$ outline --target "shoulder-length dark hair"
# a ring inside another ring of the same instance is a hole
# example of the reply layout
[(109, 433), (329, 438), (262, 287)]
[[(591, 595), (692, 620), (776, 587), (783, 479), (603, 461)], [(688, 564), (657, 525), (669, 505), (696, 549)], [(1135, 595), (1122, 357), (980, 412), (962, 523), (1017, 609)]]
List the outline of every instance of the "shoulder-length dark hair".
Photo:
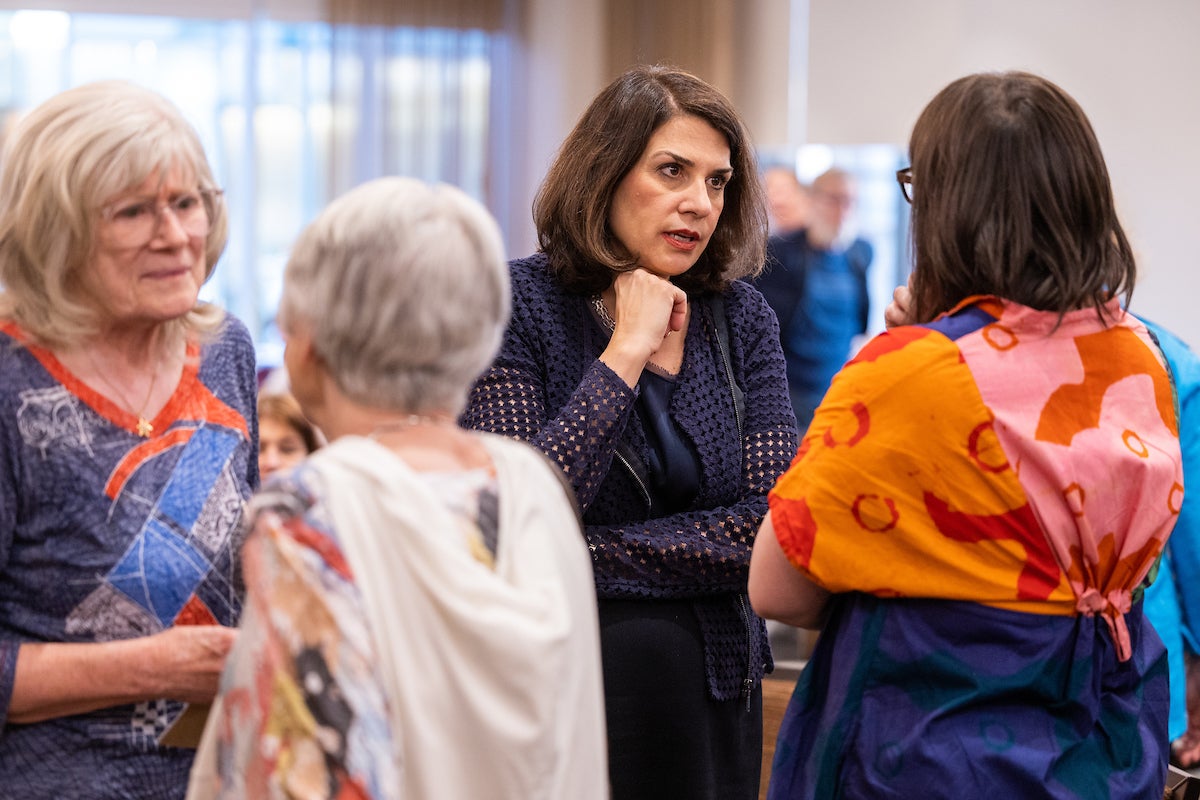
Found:
[(724, 208), (707, 248), (692, 268), (674, 281), (688, 292), (720, 291), (734, 279), (754, 275), (762, 269), (767, 231), (766, 198), (758, 177), (755, 155), (745, 125), (728, 100), (715, 88), (691, 74), (671, 67), (642, 65), (626, 71), (597, 95), (563, 143), (535, 199), (533, 210), (540, 248), (546, 253), (559, 280), (568, 291), (590, 293), (604, 289), (612, 282), (613, 272), (634, 269), (635, 259), (625, 251), (610, 229), (609, 214), (617, 185), (640, 159), (653, 133), (671, 118), (687, 115), (699, 117), (725, 136), (729, 146), (733, 175), (726, 187)]
[(1108, 172), (1093, 130), (1080, 106), (1061, 88), (1040, 76), (1019, 72), (973, 74), (952, 82), (935, 96), (918, 118), (910, 140), (913, 190), (912, 223), (914, 317), (927, 322), (973, 294), (991, 294), (1041, 310), (1065, 312), (1090, 306), (1105, 320), (1105, 304), (1123, 293), (1128, 304), (1137, 272), (1131, 249), (1117, 217)]

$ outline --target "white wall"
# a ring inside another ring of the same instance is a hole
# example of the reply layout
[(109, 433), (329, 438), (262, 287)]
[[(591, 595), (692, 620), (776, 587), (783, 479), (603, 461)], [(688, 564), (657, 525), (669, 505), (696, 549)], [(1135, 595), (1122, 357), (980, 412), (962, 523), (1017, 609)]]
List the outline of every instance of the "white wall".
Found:
[(1092, 121), (1107, 160), (1123, 221), (1139, 259), (1140, 276), (1131, 308), (1167, 326), (1200, 351), (1200, 315), (1192, 311), (1200, 295), (1200, 131), (1200, 4), (1193, 0), (1157, 0), (1153, 3), (1101, 0), (810, 0), (807, 139), (819, 143), (905, 143), (913, 122), (924, 104), (946, 83), (965, 74), (982, 70), (1025, 69), (1054, 80), (1076, 98)]
[[(790, 8), (797, 0), (751, 0), (740, 5), (737, 29), (731, 32), (735, 39), (734, 52), (753, 55), (735, 68), (736, 82), (726, 89), (729, 97), (739, 109), (757, 146), (776, 151), (788, 146), (795, 147), (803, 142), (803, 120), (797, 112), (803, 107), (801, 103), (789, 103), (790, 92), (797, 91), (802, 100), (803, 82), (789, 80), (791, 72), (802, 73), (802, 69), (793, 71), (789, 66), (793, 16)], [(803, 57), (803, 46), (795, 48), (795, 57)]]

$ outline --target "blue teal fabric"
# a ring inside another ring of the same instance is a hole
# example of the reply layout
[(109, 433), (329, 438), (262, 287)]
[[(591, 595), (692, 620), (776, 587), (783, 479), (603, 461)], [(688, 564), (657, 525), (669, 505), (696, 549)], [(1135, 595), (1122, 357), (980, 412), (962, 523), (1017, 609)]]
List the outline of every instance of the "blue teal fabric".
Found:
[[(796, 688), (778, 736), (768, 800), (847, 800), (1001, 798), (1108, 799), (1161, 797), (1164, 767), (1159, 758), (1166, 735), (1167, 666), (1164, 648), (1143, 615), (1140, 602), (1126, 616), (1133, 656), (1122, 664), (1101, 617), (1037, 615), (948, 600), (883, 599), (857, 592), (835, 596), (831, 617)], [(1029, 714), (1030, 706), (1043, 706), (1054, 713)]]
[(1200, 653), (1200, 539), (1200, 360), (1182, 340), (1153, 322), (1143, 319), (1147, 327), (1154, 333), (1169, 364), (1175, 382), (1180, 408), (1180, 446), (1183, 457), (1185, 489), (1184, 498), (1178, 520), (1170, 538), (1156, 580), (1145, 594), (1145, 612), (1167, 647), (1170, 665), (1171, 703), (1169, 734), (1172, 740), (1183, 734), (1187, 726), (1185, 690), (1184, 651)]

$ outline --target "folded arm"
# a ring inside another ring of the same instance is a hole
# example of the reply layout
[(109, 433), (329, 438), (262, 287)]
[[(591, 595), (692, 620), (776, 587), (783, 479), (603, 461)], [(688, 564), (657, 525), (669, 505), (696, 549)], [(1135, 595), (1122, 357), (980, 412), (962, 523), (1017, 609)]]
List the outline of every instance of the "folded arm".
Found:
[[(796, 453), (797, 441), (777, 329), (764, 300), (756, 294), (742, 300), (750, 306), (742, 318), (754, 320), (753, 330), (738, 330), (740, 382), (745, 392), (746, 421), (741, 444), (742, 473), (737, 491), (726, 505), (622, 525), (588, 525), (584, 531), (593, 555), (597, 587), (601, 597), (647, 596), (680, 598), (744, 590), (752, 544), (767, 507), (766, 494)], [(498, 360), (474, 388), (464, 423), (471, 427), (524, 440), (539, 448), (563, 470), (585, 512), (594, 504), (600, 485), (614, 466), (614, 455), (631, 413), (637, 392), (598, 358), (586, 367), (578, 387), (555, 415), (547, 409), (542, 347), (536, 327), (524, 325), (516, 314)], [(733, 428), (732, 410), (726, 424)]]
[(586, 526), (585, 535), (594, 557), (597, 589), (601, 598), (644, 596), (680, 598), (745, 591), (752, 547), (767, 506), (767, 495), (776, 475), (784, 470), (795, 440), (785, 431), (764, 431), (746, 435), (743, 445), (743, 487), (737, 501), (726, 506), (688, 512), (617, 526)]

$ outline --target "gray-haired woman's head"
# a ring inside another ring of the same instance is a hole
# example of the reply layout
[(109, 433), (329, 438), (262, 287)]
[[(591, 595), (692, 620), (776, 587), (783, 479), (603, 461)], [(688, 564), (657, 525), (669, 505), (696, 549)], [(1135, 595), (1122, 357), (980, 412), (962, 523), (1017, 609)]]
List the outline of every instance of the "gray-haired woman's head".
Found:
[(351, 400), (373, 407), (417, 413), (447, 412), (457, 415), (463, 408), (469, 387), (494, 357), (510, 313), (509, 279), (499, 227), (484, 207), (455, 187), (390, 176), (365, 183), (332, 202), (300, 235), (286, 269), (280, 312), (284, 332), (307, 331), (334, 382)]

